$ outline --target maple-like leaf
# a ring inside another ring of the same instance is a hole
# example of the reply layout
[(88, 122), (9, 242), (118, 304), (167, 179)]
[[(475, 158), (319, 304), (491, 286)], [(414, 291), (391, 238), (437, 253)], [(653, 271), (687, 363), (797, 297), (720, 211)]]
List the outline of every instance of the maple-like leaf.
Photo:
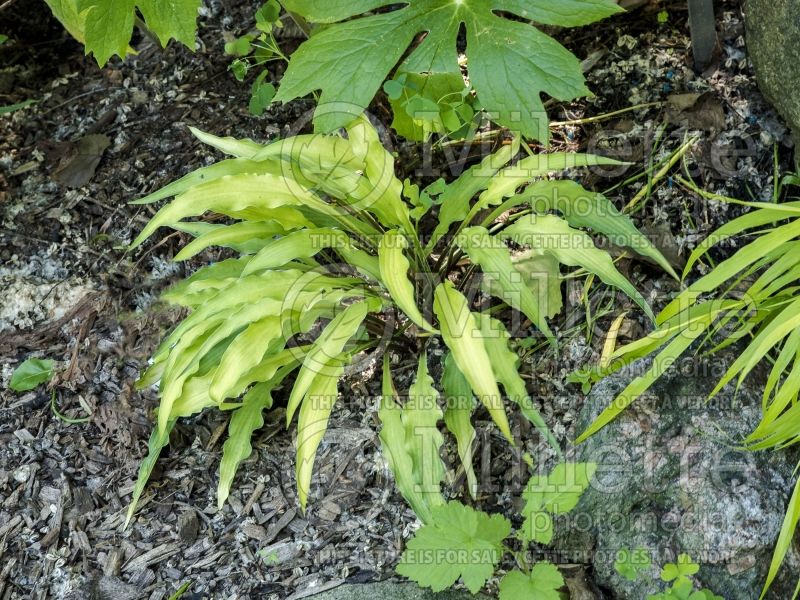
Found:
[(478, 592), (492, 574), (503, 553), (503, 541), (511, 532), (511, 523), (499, 514), (489, 515), (451, 500), (448, 504), (432, 508), (432, 521), (418, 530), (414, 538), (410, 540), (397, 568), (398, 573), (415, 581), (422, 587), (429, 587), (438, 592), (450, 587), (460, 578), (473, 594)]
[(312, 22), (332, 25), (318, 31), (294, 53), (275, 100), (288, 101), (321, 89), (320, 103), (315, 115), (315, 125), (318, 131), (331, 131), (345, 125), (367, 107), (391, 71), (396, 67), (419, 33), (425, 37), (403, 60), (398, 71), (417, 73), (459, 73), (456, 41), (462, 25), (466, 28), (468, 72), (480, 103), (493, 120), (530, 138), (546, 141), (549, 135), (547, 118), (541, 97), (542, 92), (564, 102), (588, 94), (578, 58), (552, 38), (531, 25), (504, 17), (504, 13), (545, 25), (580, 26), (607, 17), (621, 10), (614, 0), (408, 0), (398, 9), (365, 16), (368, 11), (398, 5), (390, 0), (284, 0), (284, 7)]

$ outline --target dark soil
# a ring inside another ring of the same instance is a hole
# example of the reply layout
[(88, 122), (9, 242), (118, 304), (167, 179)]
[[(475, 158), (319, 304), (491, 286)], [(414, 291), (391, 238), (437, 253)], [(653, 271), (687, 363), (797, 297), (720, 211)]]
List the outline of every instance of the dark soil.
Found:
[[(254, 454), (239, 470), (228, 505), (216, 508), (217, 469), (227, 422), (223, 412), (209, 412), (178, 424), (129, 529), (121, 529), (140, 460), (144, 457), (157, 401), (155, 391), (135, 392), (133, 385), (159, 341), (181, 315), (156, 303), (159, 291), (218, 254), (206, 253), (190, 264), (170, 262), (187, 238), (181, 233), (165, 234), (131, 255), (125, 249), (155, 209), (127, 203), (219, 157), (192, 137), (188, 125), (216, 134), (264, 141), (287, 135), (307, 120), (310, 101), (272, 108), (260, 119), (248, 114), (249, 86), (235, 82), (222, 49), (225, 33), (246, 31), (258, 2), (205, 0), (197, 53), (173, 44), (164, 51), (145, 38), (133, 41), (139, 54), (101, 69), (59, 27), (40, 0), (21, 0), (0, 11), (0, 31), (13, 39), (0, 50), (0, 106), (32, 98), (39, 102), (0, 121), (0, 362), (0, 598), (168, 598), (184, 583), (192, 584), (184, 598), (301, 598), (327, 587), (388, 577), (416, 520), (395, 490), (377, 445), (373, 382), (362, 374), (343, 395), (318, 456), (309, 513), (300, 513), (294, 491), (293, 432), (284, 430), (281, 409), (274, 410), (253, 440)], [(742, 199), (767, 199), (771, 195), (774, 147), (782, 169), (788, 167), (792, 150), (786, 131), (758, 93), (744, 53), (742, 24), (737, 1), (717, 2), (721, 36), (718, 60), (704, 75), (691, 70), (684, 2), (657, 3), (670, 17), (660, 25), (651, 6), (596, 26), (558, 34), (587, 63), (587, 78), (597, 97), (551, 109), (555, 122), (600, 115), (639, 103), (663, 102), (676, 93), (706, 93), (702, 101), (686, 111), (653, 106), (594, 123), (554, 127), (554, 148), (615, 154), (636, 164), (626, 175), (609, 178), (581, 175), (587, 185), (605, 191), (681, 145), (680, 124), (706, 130), (687, 161), (699, 186)], [(606, 330), (626, 302), (593, 290), (593, 328), (583, 326), (582, 284), (567, 285), (567, 311), (556, 324), (562, 343), (561, 355), (524, 353), (525, 372), (547, 420), (561, 442), (574, 438), (573, 423), (583, 396), (565, 381), (566, 373), (597, 358)], [(636, 218), (676, 260), (737, 209), (698, 198), (670, 179), (643, 201)], [(481, 506), (511, 512), (525, 469), (508, 469), (509, 451), (486, 420), (479, 420)], [(14, 367), (30, 355), (58, 360), (59, 373), (50, 387), (17, 395), (6, 387)], [(656, 305), (676, 285), (649, 265), (623, 260), (625, 271)], [(89, 135), (107, 138), (96, 172), (73, 160)], [(544, 464), (553, 454), (535, 434), (517, 422), (524, 448)], [(711, 151), (714, 145), (746, 147), (748, 155), (721, 159), (729, 172), (721, 173)], [(416, 171), (420, 149), (395, 142), (406, 172)], [(438, 150), (433, 165), (449, 177), (460, 166), (454, 155)], [(645, 185), (642, 180), (614, 189), (609, 195), (622, 206)], [(653, 152), (647, 139), (668, 118), (667, 141)], [(646, 325), (635, 316), (627, 321), (620, 340), (638, 336)], [(577, 565), (569, 585), (594, 590), (593, 586)], [(391, 117), (379, 98), (372, 110), (387, 127)], [(398, 367), (400, 388), (410, 376), (408, 356)], [(86, 423), (71, 423), (53, 413), (51, 403), (69, 420), (89, 416)], [(74, 188), (65, 184), (88, 175), (91, 180)], [(451, 491), (459, 494), (463, 482), (457, 477)]]

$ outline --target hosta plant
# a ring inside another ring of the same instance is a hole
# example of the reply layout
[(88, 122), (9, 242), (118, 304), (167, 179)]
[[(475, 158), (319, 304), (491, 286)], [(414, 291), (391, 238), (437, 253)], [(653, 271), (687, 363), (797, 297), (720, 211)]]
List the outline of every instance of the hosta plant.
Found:
[[(167, 291), (163, 299), (190, 311), (157, 351), (139, 385), (159, 384), (161, 402), (148, 456), (141, 467), (129, 517), (176, 420), (212, 408), (231, 412), (229, 433), (220, 466), (218, 501), (225, 503), (237, 465), (251, 453), (250, 438), (277, 397), (285, 398), (287, 427), (297, 416), (297, 486), (300, 505), (306, 506), (314, 458), (344, 375), (385, 355), (420, 355), (434, 336), (447, 348), (443, 385), (448, 398), (448, 411), (442, 415), (438, 394), (422, 360), (419, 378), (407, 401), (391, 414), (382, 409), (383, 440), (399, 480), (410, 463), (416, 478), (436, 476), (422, 465), (408, 432), (419, 426), (437, 428), (441, 419), (455, 436), (474, 492), (469, 446), (474, 397), (486, 410), (502, 434), (512, 443), (505, 398), (552, 441), (525, 388), (509, 333), (497, 313), (506, 305), (524, 316), (523, 334), (540, 335), (556, 343), (547, 319), (560, 309), (560, 265), (578, 268), (621, 290), (651, 315), (645, 300), (618, 270), (608, 252), (597, 247), (585, 228), (669, 266), (645, 237), (602, 195), (585, 191), (576, 182), (545, 180), (550, 172), (581, 165), (616, 164), (613, 160), (587, 155), (545, 154), (517, 158), (519, 143), (506, 144), (448, 184), (438, 181), (424, 190), (395, 176), (394, 160), (367, 119), (361, 116), (336, 135), (300, 135), (265, 145), (195, 132), (199, 139), (234, 157), (198, 170), (139, 201), (145, 204), (176, 197), (157, 212), (133, 243), (134, 249), (164, 225), (194, 237), (174, 258), (185, 261), (212, 246), (229, 248), (235, 256), (205, 267)], [(475, 312), (474, 281), (497, 302), (492, 314)], [(412, 498), (401, 483), (400, 488), (424, 520), (425, 503)], [(430, 211), (433, 233), (423, 237), (420, 222)], [(228, 219), (196, 220), (209, 212)], [(286, 394), (274, 394), (285, 383)]]
[[(785, 448), (800, 442), (800, 290), (800, 201), (781, 203), (745, 203), (754, 210), (723, 225), (692, 252), (684, 272), (684, 279), (712, 247), (727, 239), (739, 237), (747, 242), (729, 258), (719, 263), (677, 295), (657, 317), (658, 327), (648, 336), (617, 349), (605, 364), (577, 373), (572, 379), (588, 385), (645, 356), (654, 355), (651, 366), (640, 376), (636, 377), (577, 440), (582, 441), (609, 423), (642, 394), (683, 354), (693, 349), (711, 354), (736, 342), (746, 346), (716, 384), (711, 398), (733, 381), (739, 387), (758, 365), (767, 360), (771, 362), (762, 400), (762, 418), (755, 430), (742, 443), (743, 447), (753, 450)], [(773, 581), (789, 548), (800, 517), (800, 485), (799, 481), (790, 502), (766, 583), (765, 591)]]

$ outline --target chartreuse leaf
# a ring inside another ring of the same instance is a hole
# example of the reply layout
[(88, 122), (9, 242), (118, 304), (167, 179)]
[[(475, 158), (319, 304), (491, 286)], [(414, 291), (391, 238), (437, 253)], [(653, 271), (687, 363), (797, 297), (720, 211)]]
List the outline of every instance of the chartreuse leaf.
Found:
[(616, 268), (609, 254), (605, 251), (596, 248), (591, 238), (583, 232), (573, 228), (565, 221), (553, 215), (532, 215), (519, 219), (502, 233), (520, 245), (526, 245), (554, 256), (560, 263), (575, 267), (579, 266), (595, 274), (604, 282), (620, 289), (633, 299), (646, 313), (651, 319), (656, 320), (653, 312), (643, 297), (636, 289)]
[(166, 428), (160, 429), (155, 427), (148, 441), (148, 454), (142, 462), (139, 467), (136, 483), (132, 494), (132, 498), (126, 514), (126, 519), (123, 528), (127, 528), (128, 525), (135, 512), (137, 505), (162, 449), (169, 443), (169, 436), (175, 424), (175, 419), (168, 421)]
[(379, 241), (378, 254), (381, 280), (390, 292), (393, 300), (402, 311), (417, 325), (426, 331), (433, 332), (437, 331), (423, 317), (416, 303), (413, 284), (408, 279), (410, 264), (403, 251), (408, 248), (408, 243), (403, 235), (396, 230), (392, 230), (385, 233)]
[(448, 353), (444, 359), (442, 381), (441, 380), (446, 402), (446, 407), (444, 418), (447, 428), (456, 438), (458, 453), (466, 476), (468, 489), (471, 496), (475, 498), (477, 494), (477, 480), (472, 462), (473, 456), (473, 445), (476, 435), (471, 419), (476, 403), (469, 383), (459, 369), (451, 353)]
[(540, 298), (535, 295), (513, 264), (509, 250), (502, 240), (493, 236), (484, 227), (470, 227), (462, 231), (458, 238), (458, 244), (471, 260), (481, 268), (490, 293), (526, 315), (548, 339), (554, 345), (555, 339), (544, 317), (548, 309), (540, 307)]
[(228, 433), (228, 438), (223, 446), (223, 452), (219, 470), (219, 479), (217, 491), (217, 500), (218, 508), (222, 508), (229, 495), (230, 489), (237, 469), (240, 463), (248, 458), (252, 454), (251, 440), (252, 434), (264, 425), (263, 410), (271, 408), (273, 400), (271, 395), (272, 383), (260, 383), (255, 386), (244, 396), (241, 407), (234, 411), (229, 422)]
[[(760, 596), (760, 600), (764, 598), (768, 590), (774, 581), (787, 554), (791, 548), (797, 527), (800, 522), (800, 481), (798, 481), (795, 487), (787, 508), (786, 513), (773, 555), (766, 581), (763, 588)], [(798, 592), (800, 592), (800, 582), (799, 580), (792, 600), (798, 597)]]
[[(427, 365), (423, 355), (419, 360), (417, 380), (409, 393), (409, 399), (405, 407), (398, 404), (396, 390), (392, 381), (388, 354), (384, 354), (383, 364), (382, 391), (379, 407), (379, 418), (382, 424), (379, 436), (382, 452), (394, 476), (398, 489), (423, 523), (431, 522), (431, 508), (444, 504), (439, 484), (444, 471), (438, 452), (443, 440), (436, 426), (443, 415), (436, 402), (437, 393), (427, 372)], [(412, 393), (417, 397), (411, 401)]]
[(304, 96), (317, 89), (322, 90), (315, 120), (316, 130), (331, 131), (347, 123), (366, 108), (390, 72), (404, 55), (417, 34), (426, 33), (426, 37), (401, 64), (400, 71), (419, 73), (459, 73), (456, 40), (462, 24), (466, 27), (468, 72), (482, 106), (498, 123), (545, 142), (549, 137), (547, 117), (540, 97), (543, 92), (562, 101), (588, 94), (578, 59), (554, 40), (530, 25), (498, 16), (503, 11), (525, 19), (535, 18), (544, 23), (585, 24), (621, 11), (613, 0), (572, 1), (574, 13), (540, 0), (534, 3), (515, 0), (470, 0), (455, 2), (436, 0), (415, 0), (389, 12), (347, 20), (376, 8), (393, 6), (390, 0), (377, 1), (313, 3), (308, 0), (285, 0), (285, 7), (313, 22), (334, 24), (315, 33), (293, 56), (276, 99), (285, 101)]
[[(279, 223), (275, 221), (257, 221), (253, 222), (246, 221), (227, 226), (215, 227), (201, 234), (194, 240), (186, 246), (174, 257), (175, 262), (189, 259), (205, 249), (212, 246), (228, 247), (238, 251), (243, 254), (254, 253), (263, 247), (267, 241), (278, 235), (286, 235), (286, 229)], [(180, 224), (176, 224), (175, 228), (180, 229)]]
[(489, 356), (474, 316), (470, 311), (466, 298), (458, 291), (449, 280), (437, 286), (434, 295), (434, 310), (439, 320), (443, 340), (451, 351), (456, 364), (467, 380), (476, 396), (486, 407), (495, 423), (509, 442), (514, 444), (504, 407)]
[(525, 517), (525, 521), (519, 533), (523, 540), (547, 544), (552, 540), (552, 515), (564, 514), (574, 509), (583, 493), (587, 489), (596, 470), (596, 463), (560, 463), (546, 476), (535, 476), (530, 478), (523, 494), (526, 504), (521, 514)]
[(692, 343), (707, 331), (725, 306), (718, 303), (706, 303), (698, 313), (674, 328), (656, 330), (654, 334), (645, 339), (636, 347), (624, 347), (616, 351), (611, 358), (613, 366), (612, 371), (619, 368), (621, 363), (614, 364), (616, 357), (622, 356), (627, 352), (648, 353), (657, 349), (664, 344), (666, 340), (670, 340), (653, 360), (652, 364), (646, 372), (632, 380), (610, 405), (606, 407), (585, 431), (576, 439), (576, 443), (580, 443), (610, 423), (641, 395), (659, 378), (665, 373)]
[(642, 548), (632, 551), (626, 548), (619, 551), (617, 558), (614, 564), (614, 569), (623, 577), (629, 581), (636, 581), (642, 572), (648, 570), (652, 563), (650, 553), (646, 548)]
[(343, 351), (345, 346), (356, 333), (369, 312), (370, 304), (365, 301), (359, 301), (347, 307), (332, 320), (328, 324), (308, 352), (298, 373), (287, 404), (286, 419), (288, 425), (301, 402), (311, 392), (312, 384), (317, 377), (325, 377), (338, 370), (338, 365), (331, 365), (331, 361), (339, 356)]
[(440, 207), (437, 224), (426, 248), (426, 253), (430, 252), (440, 239), (447, 234), (452, 224), (462, 222), (470, 212), (470, 202), (475, 195), (487, 188), (495, 174), (507, 164), (519, 150), (519, 143), (516, 139), (513, 144), (506, 145), (483, 159), (480, 163), (471, 167), (462, 173), (457, 179), (446, 186), (439, 196)]
[(626, 164), (615, 160), (597, 155), (574, 153), (540, 153), (522, 159), (513, 165), (501, 171), (491, 179), (486, 189), (480, 196), (478, 207), (485, 208), (499, 204), (506, 198), (512, 196), (519, 187), (530, 183), (535, 179), (546, 176), (549, 172), (559, 172), (570, 168), (600, 166), (618, 166)]
[(47, 359), (41, 359), (34, 358), (23, 361), (13, 372), (9, 384), (10, 389), (19, 392), (31, 390), (52, 379), (54, 373), (53, 369), (55, 361)]
[(317, 450), (327, 428), (330, 415), (338, 397), (338, 382), (346, 364), (350, 361), (350, 357), (344, 354), (328, 362), (322, 373), (313, 381), (306, 397), (301, 406), (298, 419), (296, 465), (296, 477), (298, 496), (301, 507), (305, 510), (312, 477), (314, 462)]
[(655, 262), (676, 279), (679, 279), (673, 268), (647, 237), (637, 229), (630, 217), (622, 213), (602, 194), (588, 191), (579, 184), (570, 180), (561, 180), (555, 181), (545, 180), (534, 183), (523, 192), (523, 196), (528, 200), (534, 212), (544, 214), (552, 210), (558, 210), (571, 226), (577, 228), (591, 228), (594, 232), (602, 234), (616, 245), (630, 248)]
[(489, 515), (453, 501), (433, 508), (431, 521), (420, 528), (408, 543), (397, 568), (398, 573), (413, 580), (423, 587), (429, 587), (435, 592), (443, 591), (451, 586), (460, 578), (473, 595), (478, 592), (492, 574), (503, 553), (503, 541), (511, 532), (511, 523), (500, 514)]
[(528, 250), (512, 255), (512, 262), (517, 272), (521, 274), (523, 280), (538, 300), (541, 311), (545, 317), (551, 318), (558, 314), (563, 306), (563, 299), (561, 289), (561, 276), (559, 263), (555, 257), (538, 250)]
[(529, 574), (517, 570), (511, 571), (504, 576), (499, 585), (499, 600), (560, 600), (561, 596), (559, 591), (565, 584), (564, 578), (556, 566), (546, 561), (542, 561), (533, 566)]
[(475, 317), (479, 325), (481, 333), (496, 379), (503, 387), (506, 393), (520, 408), (523, 414), (539, 431), (557, 453), (561, 454), (560, 446), (534, 405), (527, 391), (525, 383), (518, 371), (519, 357), (510, 347), (510, 337), (504, 325), (499, 321), (481, 313), (475, 313)]

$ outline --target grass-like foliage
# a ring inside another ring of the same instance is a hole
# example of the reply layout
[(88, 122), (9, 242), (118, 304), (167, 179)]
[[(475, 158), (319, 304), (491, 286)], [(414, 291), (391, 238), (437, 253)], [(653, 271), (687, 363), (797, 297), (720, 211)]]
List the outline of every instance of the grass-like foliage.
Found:
[[(647, 372), (632, 381), (576, 441), (581, 442), (609, 423), (642, 394), (691, 346), (711, 354), (736, 343), (747, 344), (710, 393), (712, 398), (730, 383), (740, 386), (757, 365), (768, 359), (771, 363), (762, 401), (763, 412), (760, 423), (742, 444), (746, 449), (757, 450), (785, 448), (800, 441), (800, 332), (800, 202), (768, 203), (743, 203), (753, 208), (750, 212), (723, 225), (692, 252), (684, 272), (685, 278), (712, 247), (729, 238), (741, 238), (745, 243), (738, 251), (689, 285), (670, 302), (658, 316), (657, 327), (650, 335), (616, 350), (605, 364), (576, 374), (574, 380), (590, 384), (645, 356), (655, 355)], [(765, 590), (771, 585), (789, 548), (800, 517), (800, 486), (798, 482), (791, 500), (766, 583)]]
[[(312, 23), (323, 25), (293, 56), (275, 100), (288, 101), (321, 89), (320, 105), (314, 118), (318, 131), (329, 132), (345, 125), (365, 109), (393, 70), (399, 73), (460, 74), (456, 42), (462, 25), (466, 30), (468, 72), (479, 102), (497, 123), (521, 131), (524, 136), (546, 142), (549, 136), (547, 117), (540, 96), (543, 92), (564, 102), (588, 94), (578, 58), (549, 36), (529, 24), (505, 17), (504, 13), (540, 24), (573, 27), (588, 24), (622, 11), (614, 0), (411, 0), (400, 3), (383, 0), (282, 0), (286, 9)], [(414, 38), (424, 33), (424, 38), (417, 45)], [(394, 8), (369, 15), (373, 10)]]
[[(473, 311), (475, 286), (529, 319), (528, 333), (537, 332), (556, 343), (546, 318), (560, 311), (560, 265), (579, 267), (626, 293), (649, 313), (643, 298), (581, 227), (587, 227), (666, 265), (664, 258), (604, 196), (583, 190), (576, 182), (543, 180), (550, 171), (616, 162), (591, 155), (546, 154), (526, 156), (513, 163), (520, 146), (510, 142), (448, 184), (439, 181), (423, 190), (394, 176), (394, 160), (367, 119), (361, 116), (337, 134), (299, 136), (264, 145), (194, 132), (203, 141), (234, 157), (198, 170), (138, 202), (152, 203), (172, 196), (176, 198), (161, 208), (133, 243), (136, 248), (163, 225), (195, 236), (175, 258), (183, 261), (214, 245), (229, 248), (239, 255), (201, 269), (166, 292), (163, 299), (191, 311), (160, 346), (139, 385), (159, 384), (161, 403), (148, 457), (141, 467), (130, 515), (175, 421), (213, 407), (232, 412), (230, 428), (220, 467), (219, 504), (225, 503), (237, 465), (250, 454), (251, 433), (262, 425), (262, 411), (272, 406), (275, 389), (287, 382), (286, 424), (298, 417), (297, 476), (299, 503), (305, 508), (315, 453), (326, 428), (342, 375), (388, 352), (424, 354), (427, 339), (439, 335), (448, 350), (443, 381), (447, 411), (444, 415), (424, 358), (420, 359), (418, 376), (404, 403), (392, 398), (390, 379), (384, 379), (383, 441), (401, 490), (423, 520), (429, 503), (411, 492), (424, 477), (438, 484), (438, 471), (425, 463), (418, 428), (428, 428), (435, 448), (443, 442), (437, 428), (441, 418), (455, 435), (474, 491), (470, 449), (474, 400), (483, 405), (504, 436), (513, 444), (504, 397), (514, 404), (551, 441), (547, 427), (530, 402), (505, 325), (488, 314)], [(434, 232), (424, 244), (418, 223), (429, 211)], [(229, 218), (224, 223), (191, 219), (210, 212)], [(388, 359), (384, 364), (384, 378), (390, 378)]]

